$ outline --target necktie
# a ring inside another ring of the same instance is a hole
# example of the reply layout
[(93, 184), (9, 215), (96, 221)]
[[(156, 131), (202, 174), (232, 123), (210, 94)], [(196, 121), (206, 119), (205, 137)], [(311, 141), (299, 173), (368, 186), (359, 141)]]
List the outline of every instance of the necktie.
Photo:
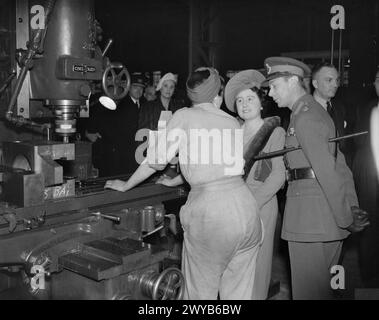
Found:
[[(335, 113), (330, 101), (328, 101), (327, 104), (327, 111), (332, 119), (335, 126), (335, 137), (338, 137), (337, 124)], [(337, 144), (339, 143), (335, 143), (335, 149), (334, 156), (336, 159), (337, 155)]]
[(327, 111), (332, 119), (335, 126), (336, 134), (336, 138), (338, 134), (337, 129), (337, 121), (335, 112), (333, 107), (332, 106), (330, 101), (328, 101), (327, 104)]
[(332, 105), (329, 100), (326, 104), (326, 109), (328, 112), (331, 117), (333, 113)]
[(327, 104), (327, 111), (331, 117), (334, 123), (335, 118), (334, 120), (334, 112), (330, 101), (328, 101)]

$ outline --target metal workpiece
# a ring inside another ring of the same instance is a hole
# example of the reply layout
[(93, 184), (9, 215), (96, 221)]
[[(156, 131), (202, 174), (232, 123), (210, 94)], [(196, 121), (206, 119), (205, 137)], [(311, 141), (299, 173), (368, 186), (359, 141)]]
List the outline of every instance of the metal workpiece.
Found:
[(148, 233), (154, 230), (155, 229), (156, 221), (155, 217), (156, 213), (155, 212), (155, 208), (152, 206), (146, 206), (141, 210), (142, 230), (143, 232), (147, 232)]
[(4, 164), (5, 170), (2, 178), (3, 182), (4, 199), (5, 201), (19, 206), (26, 207), (42, 204), (45, 200), (67, 197), (75, 195), (75, 180), (65, 179), (63, 167), (58, 161), (75, 161), (75, 144), (71, 143), (44, 141), (17, 141), (15, 142), (4, 142), (3, 145)]
[(3, 150), (4, 166), (15, 169), (19, 169), (32, 172), (36, 174), (43, 174), (44, 182), (45, 186), (57, 185), (63, 182), (63, 168), (54, 160), (75, 160), (75, 146), (73, 143), (67, 144), (60, 142), (38, 141), (17, 141), (15, 142), (3, 142)]

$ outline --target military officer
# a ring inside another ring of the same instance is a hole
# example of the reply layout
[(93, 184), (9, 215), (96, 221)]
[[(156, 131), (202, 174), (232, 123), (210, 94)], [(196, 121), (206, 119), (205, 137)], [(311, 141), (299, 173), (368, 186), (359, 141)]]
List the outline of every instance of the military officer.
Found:
[(342, 242), (351, 232), (361, 230), (368, 223), (364, 214), (359, 208), (352, 175), (339, 149), (335, 158), (336, 143), (329, 143), (327, 139), (335, 137), (335, 129), (333, 121), (325, 109), (307, 92), (303, 81), (304, 75), (311, 73), (308, 66), (295, 59), (283, 57), (270, 57), (265, 60), (268, 76), (266, 83), (270, 86), (269, 94), (280, 107), (288, 107), (292, 112), (286, 138), (286, 147), (301, 147), (301, 149), (286, 154), (287, 175), (288, 183), (287, 197), (282, 229), (282, 238), (288, 241), (291, 268), (292, 294), (293, 299), (333, 299), (333, 294), (330, 283), (331, 277), (330, 271), (332, 266), (337, 264), (341, 252)]

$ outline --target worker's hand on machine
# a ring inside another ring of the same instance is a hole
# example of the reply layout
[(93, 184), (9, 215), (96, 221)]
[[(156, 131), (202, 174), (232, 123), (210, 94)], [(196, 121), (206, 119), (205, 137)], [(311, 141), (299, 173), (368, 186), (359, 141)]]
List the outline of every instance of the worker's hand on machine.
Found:
[(161, 175), (156, 182), (157, 184), (161, 184), (169, 187), (173, 187), (178, 186), (184, 183), (184, 180), (182, 175), (180, 174), (174, 177), (173, 178), (165, 174)]
[(172, 177), (168, 176), (165, 174), (162, 175), (157, 179), (156, 184), (161, 184), (169, 187), (173, 186), (173, 181)]
[(101, 133), (95, 132), (97, 133), (90, 133), (86, 132), (86, 136), (89, 141), (93, 143), (94, 143), (98, 140), (97, 139), (101, 138), (100, 139), (103, 137), (99, 134)]
[(126, 186), (126, 182), (121, 180), (107, 180), (104, 187), (106, 189), (112, 189), (114, 190), (123, 192), (128, 190)]

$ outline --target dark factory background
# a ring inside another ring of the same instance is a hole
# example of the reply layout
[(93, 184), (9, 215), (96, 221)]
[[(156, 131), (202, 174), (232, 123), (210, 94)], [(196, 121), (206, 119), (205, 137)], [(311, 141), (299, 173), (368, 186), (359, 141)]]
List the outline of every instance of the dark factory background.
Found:
[[(263, 68), (264, 57), (290, 52), (316, 52), (323, 51), (330, 52), (331, 47), (330, 8), (335, 4), (344, 5), (346, 16), (346, 27), (342, 36), (342, 50), (348, 50), (348, 58), (344, 63), (349, 66), (349, 87), (361, 89), (371, 83), (379, 58), (378, 39), (379, 3), (375, 0), (318, 1), (314, 0), (268, 0), (264, 1), (234, 0), (201, 1), (173, 0), (107, 1), (95, 0), (96, 16), (104, 30), (104, 41), (109, 37), (116, 40), (109, 55), (114, 59), (122, 61), (131, 71), (160, 70), (178, 73), (183, 84), (189, 68), (212, 63), (223, 75), (229, 70), (240, 70), (246, 68)], [(334, 48), (338, 52), (339, 35), (336, 30)]]
[[(323, 60), (329, 60), (332, 34), (330, 23), (331, 17), (330, 8), (338, 2), (330, 0), (282, 0), (251, 1), (247, 0), (155, 0), (125, 1), (117, 0), (107, 1), (95, 0), (95, 15), (103, 30), (103, 38), (99, 46), (104, 48), (109, 37), (114, 40), (108, 55), (112, 61), (120, 61), (132, 72), (152, 72), (158, 70), (164, 73), (169, 71), (179, 75), (178, 88), (183, 91), (189, 70), (202, 65), (214, 65), (224, 77), (228, 70), (239, 70), (249, 68), (262, 69), (265, 57), (290, 53), (310, 64)], [(343, 86), (338, 92), (347, 98), (352, 106), (371, 98), (373, 93), (372, 80), (379, 61), (378, 37), (379, 31), (379, 2), (375, 0), (344, 0), (337, 3), (344, 6), (346, 17), (346, 29), (342, 32), (343, 74)], [(15, 66), (15, 60), (10, 58), (15, 55), (15, 46), (13, 37), (7, 40), (7, 33), (1, 32), (2, 43), (0, 62), (5, 75), (1, 77), (3, 83), (7, 75)], [(11, 19), (15, 10), (13, 1), (1, 0), (1, 23), (4, 29), (14, 30), (16, 22)], [(0, 134), (11, 139), (22, 138), (24, 133), (22, 129), (10, 130), (4, 122), (0, 121)], [(4, 116), (9, 95), (6, 91), (0, 99), (0, 120)], [(338, 64), (339, 30), (336, 30), (334, 40), (335, 64)]]

